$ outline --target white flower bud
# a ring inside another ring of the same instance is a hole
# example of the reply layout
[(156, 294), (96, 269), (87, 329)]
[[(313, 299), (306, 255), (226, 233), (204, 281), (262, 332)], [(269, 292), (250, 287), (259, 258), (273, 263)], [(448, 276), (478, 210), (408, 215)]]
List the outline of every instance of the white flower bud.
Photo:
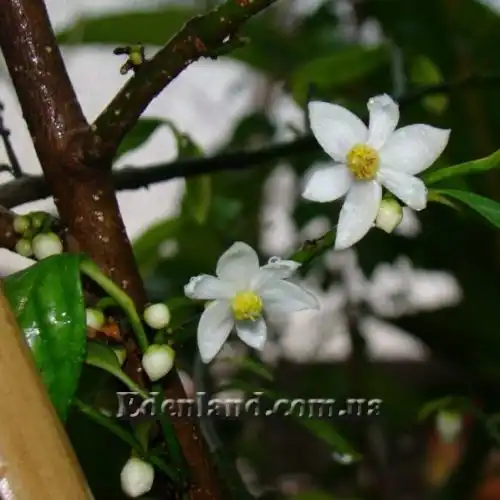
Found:
[(121, 471), (120, 478), (122, 491), (129, 497), (134, 498), (138, 497), (150, 491), (153, 485), (154, 479), (154, 469), (152, 465), (136, 457), (131, 457), (127, 462)]
[(63, 251), (63, 246), (61, 241), (59, 237), (54, 233), (42, 233), (34, 237), (32, 243), (33, 251), (35, 256), (39, 261), (50, 256), (62, 253)]
[(23, 234), (30, 228), (31, 222), (30, 224), (30, 219), (26, 216), (17, 216), (14, 218), (13, 225), (14, 231), (19, 234)]
[(456, 412), (446, 411), (439, 411), (436, 417), (436, 425), (437, 431), (442, 440), (446, 443), (451, 443), (455, 441), (461, 433), (463, 426), (463, 419), (461, 414)]
[(98, 331), (104, 325), (105, 319), (104, 315), (101, 310), (90, 308), (86, 308), (86, 322), (87, 326), (92, 328)]
[(401, 206), (396, 200), (392, 199), (384, 199), (381, 203), (379, 209), (375, 222), (375, 226), (381, 229), (387, 233), (392, 233), (396, 227), (400, 224), (403, 217), (403, 211)]
[(30, 241), (24, 238), (22, 238), (16, 243), (15, 250), (18, 254), (25, 257), (29, 257), (33, 255), (33, 251), (32, 246)]
[(147, 350), (142, 359), (142, 364), (144, 369), (150, 380), (154, 382), (165, 376), (172, 368), (175, 360), (175, 352), (169, 345), (164, 345), (152, 344)]
[(162, 303), (157, 303), (149, 306), (145, 309), (144, 314), (144, 320), (151, 328), (156, 329), (160, 329), (164, 328), (169, 324), (170, 320), (170, 312), (169, 307)]

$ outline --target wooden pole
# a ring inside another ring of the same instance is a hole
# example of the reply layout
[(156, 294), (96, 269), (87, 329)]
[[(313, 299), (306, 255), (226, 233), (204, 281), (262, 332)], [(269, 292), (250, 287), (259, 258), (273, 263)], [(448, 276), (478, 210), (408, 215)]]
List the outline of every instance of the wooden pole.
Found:
[(2, 290), (0, 281), (0, 493), (4, 500), (38, 500), (42, 499), (59, 500), (89, 500), (93, 498), (62, 424), (53, 408), (27, 345)]

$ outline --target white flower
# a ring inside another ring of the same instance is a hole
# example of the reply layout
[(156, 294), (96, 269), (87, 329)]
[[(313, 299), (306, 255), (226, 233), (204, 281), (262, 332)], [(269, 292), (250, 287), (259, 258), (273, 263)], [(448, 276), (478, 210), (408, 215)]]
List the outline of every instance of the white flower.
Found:
[(448, 411), (443, 410), (437, 413), (436, 420), (436, 428), (438, 433), (442, 440), (446, 443), (452, 443), (459, 437), (461, 432), (463, 428), (463, 418), (461, 414), (456, 412)]
[(375, 226), (387, 233), (392, 233), (401, 222), (403, 218), (403, 211), (401, 206), (396, 200), (392, 199), (388, 199), (386, 200), (382, 200), (375, 221)]
[(237, 241), (219, 258), (216, 270), (217, 277), (206, 275), (202, 275), (192, 278), (184, 289), (186, 297), (201, 300), (212, 300), (203, 313), (198, 324), (198, 346), (202, 360), (206, 363), (210, 362), (218, 353), (234, 327), (239, 338), (251, 347), (257, 349), (262, 349), (267, 337), (267, 327), (262, 312), (283, 312), (287, 313), (309, 309), (318, 309), (319, 305), (316, 297), (299, 286), (283, 280), (291, 277), (300, 265), (294, 261), (272, 258), (268, 264), (260, 267), (257, 254), (249, 245)]
[(97, 330), (101, 329), (105, 322), (105, 318), (103, 312), (100, 310), (92, 308), (86, 308), (86, 322), (87, 326)]
[(336, 250), (348, 248), (364, 237), (371, 227), (376, 217), (382, 197), (382, 185), (413, 210), (423, 210), (427, 203), (427, 190), (424, 182), (415, 176), (432, 165), (441, 154), (448, 143), (450, 131), (422, 124), (409, 125), (395, 131), (399, 118), (399, 106), (386, 94), (371, 98), (368, 102), (369, 128), (350, 111), (338, 105), (316, 101), (310, 102), (308, 107), (311, 129), (318, 142), (335, 163), (313, 168), (307, 173), (303, 197), (309, 200), (320, 202), (329, 202), (346, 195), (340, 214), (335, 245)]
[(136, 457), (131, 457), (127, 462), (121, 471), (120, 478), (122, 491), (128, 496), (134, 498), (138, 497), (150, 491), (154, 481), (154, 469), (152, 465)]
[(167, 305), (162, 303), (157, 303), (149, 305), (144, 312), (144, 317), (145, 321), (151, 328), (156, 329), (161, 329), (166, 327), (169, 323), (171, 318), (170, 311)]
[(170, 346), (153, 344), (147, 350), (142, 359), (142, 364), (144, 369), (150, 380), (154, 382), (165, 376), (172, 368), (174, 364), (175, 352)]

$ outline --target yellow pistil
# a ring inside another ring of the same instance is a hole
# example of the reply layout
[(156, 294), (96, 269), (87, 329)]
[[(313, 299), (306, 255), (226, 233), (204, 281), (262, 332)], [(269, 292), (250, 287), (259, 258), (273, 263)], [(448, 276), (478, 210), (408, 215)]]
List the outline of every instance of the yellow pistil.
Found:
[(263, 307), (263, 301), (258, 295), (251, 291), (242, 291), (235, 295), (231, 302), (231, 306), (233, 314), (236, 320), (250, 320), (254, 321), (260, 317)]
[(354, 146), (347, 155), (347, 166), (353, 173), (356, 179), (361, 180), (370, 180), (374, 178), (378, 170), (379, 164), (379, 155), (375, 149), (367, 145), (360, 144)]

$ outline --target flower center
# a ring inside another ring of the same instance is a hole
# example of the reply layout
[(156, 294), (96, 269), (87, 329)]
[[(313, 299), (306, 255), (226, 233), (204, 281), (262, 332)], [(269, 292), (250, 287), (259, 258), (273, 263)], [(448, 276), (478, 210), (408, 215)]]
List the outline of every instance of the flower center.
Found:
[(367, 145), (361, 144), (354, 146), (347, 155), (347, 166), (358, 180), (369, 180), (374, 178), (379, 166), (379, 155), (375, 149)]
[(242, 291), (235, 295), (231, 302), (231, 306), (233, 314), (236, 320), (251, 320), (253, 321), (260, 317), (263, 307), (263, 301), (258, 295), (251, 291)]

